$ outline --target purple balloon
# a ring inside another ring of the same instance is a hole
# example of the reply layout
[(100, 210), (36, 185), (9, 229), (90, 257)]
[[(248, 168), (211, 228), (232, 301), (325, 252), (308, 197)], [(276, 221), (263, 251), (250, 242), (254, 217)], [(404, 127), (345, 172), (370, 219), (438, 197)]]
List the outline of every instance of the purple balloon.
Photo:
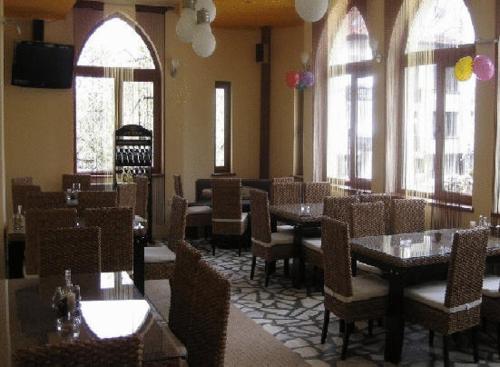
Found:
[(491, 79), (494, 75), (495, 71), (495, 67), (493, 63), (489, 57), (485, 55), (477, 55), (474, 60), (473, 70), (476, 75), (477, 79), (483, 81), (487, 81)]
[(301, 86), (303, 88), (308, 88), (313, 86), (315, 81), (314, 74), (310, 71), (305, 71), (300, 73), (300, 79), (299, 86)]

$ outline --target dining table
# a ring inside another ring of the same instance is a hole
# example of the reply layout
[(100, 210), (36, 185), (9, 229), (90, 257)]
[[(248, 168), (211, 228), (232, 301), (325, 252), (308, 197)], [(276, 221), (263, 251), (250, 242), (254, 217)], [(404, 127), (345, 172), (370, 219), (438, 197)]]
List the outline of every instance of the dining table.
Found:
[(5, 333), (10, 343), (2, 346), (10, 359), (14, 357), (16, 350), (47, 345), (79, 341), (96, 340), (136, 335), (142, 339), (144, 344), (143, 358), (145, 362), (159, 363), (172, 358), (170, 338), (171, 334), (167, 323), (149, 300), (142, 295), (126, 272), (106, 273), (72, 274), (72, 282), (80, 288), (81, 299), (71, 317), (61, 319), (52, 306), (56, 287), (65, 287), (65, 275), (0, 280), (0, 304), (7, 305), (9, 312), (6, 320), (1, 318), (0, 332)]
[(305, 232), (310, 229), (320, 228), (323, 215), (323, 203), (298, 203), (294, 204), (270, 205), (270, 214), (272, 223), (281, 222), (294, 227), (294, 242), (296, 249), (292, 265), (292, 276), (294, 287), (299, 288), (304, 277), (305, 270), (303, 261), (301, 261), (302, 255), (302, 242)]
[[(454, 234), (458, 229), (444, 229), (423, 232), (354, 238), (350, 239), (351, 254), (353, 261), (353, 273), (355, 273), (355, 265), (357, 261), (380, 268), (389, 284), (388, 305), (385, 320), (386, 335), (384, 357), (385, 361), (397, 364), (401, 361), (402, 348), (404, 336), (404, 290), (406, 286), (425, 281), (434, 276), (446, 279), (448, 264), (450, 260)], [(490, 235), (487, 247), (487, 262), (496, 263), (500, 262), (500, 238)]]

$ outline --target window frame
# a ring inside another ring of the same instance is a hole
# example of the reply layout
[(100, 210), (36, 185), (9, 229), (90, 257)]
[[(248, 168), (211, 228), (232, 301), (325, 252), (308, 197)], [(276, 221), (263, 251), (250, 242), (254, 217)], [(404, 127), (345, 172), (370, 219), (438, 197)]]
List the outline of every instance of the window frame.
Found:
[[(74, 164), (74, 172), (79, 173), (77, 165), (77, 125), (76, 106), (77, 102), (76, 77), (84, 77), (105, 78), (105, 67), (93, 66), (80, 66), (77, 64), (81, 53), (90, 37), (105, 23), (110, 20), (117, 18), (127, 23), (141, 38), (146, 45), (150, 53), (154, 63), (155, 69), (136, 69), (115, 67), (114, 69), (122, 71), (129, 70), (133, 70), (133, 78), (130, 82), (153, 82), (153, 129), (153, 146), (154, 154), (153, 159), (152, 174), (161, 174), (163, 169), (162, 150), (163, 135), (162, 126), (162, 71), (155, 48), (140, 26), (121, 14), (117, 13), (103, 19), (96, 23), (92, 29), (87, 35), (78, 54), (75, 58), (74, 65), (73, 86), (74, 84), (74, 95), (73, 99), (74, 105), (74, 140), (73, 144), (74, 150), (73, 158)], [(110, 172), (94, 171), (89, 173), (93, 176), (105, 176)], [(118, 85), (119, 82), (115, 78), (115, 93), (118, 86), (121, 90), (123, 89)], [(120, 101), (115, 101), (121, 109), (122, 92), (120, 95)], [(114, 152), (112, 154), (114, 158)]]
[[(433, 58), (432, 62), (422, 62), (415, 65), (436, 65), (436, 102), (435, 137), (434, 174), (434, 193), (430, 194), (423, 192), (404, 189), (404, 163), (403, 158), (405, 155), (404, 136), (406, 127), (404, 98), (406, 90), (405, 75), (405, 71), (408, 66), (409, 57), (413, 55), (417, 55), (416, 59), (421, 61), (425, 59), (417, 56), (425, 54), (429, 51), (419, 51), (406, 54), (404, 47), (402, 50), (402, 57), (403, 61), (400, 73), (400, 84), (402, 87), (400, 95), (400, 132), (398, 135), (398, 176), (397, 180), (398, 184), (398, 192), (403, 195), (418, 196), (423, 196), (437, 202), (443, 201), (447, 203), (468, 206), (472, 206), (472, 195), (446, 191), (443, 187), (444, 181), (444, 171), (443, 166), (445, 158), (444, 151), (446, 119), (445, 107), (446, 97), (446, 68), (454, 67), (457, 59), (475, 54), (476, 48), (474, 44), (460, 45), (454, 48), (440, 49), (432, 50), (433, 54)], [(476, 114), (474, 120), (474, 127), (476, 123)], [(476, 102), (477, 100), (477, 85), (476, 87)], [(474, 155), (474, 163), (476, 158)], [(406, 39), (408, 35), (408, 29)]]
[[(221, 174), (231, 173), (232, 164), (231, 157), (231, 151), (232, 147), (231, 143), (232, 131), (231, 127), (232, 123), (232, 95), (231, 82), (227, 81), (216, 81), (214, 88), (214, 131), (213, 135), (214, 157), (214, 173)], [(216, 123), (216, 89), (223, 89), (225, 95), (224, 128), (224, 166), (217, 166), (216, 154), (217, 156), (216, 139), (217, 130)]]

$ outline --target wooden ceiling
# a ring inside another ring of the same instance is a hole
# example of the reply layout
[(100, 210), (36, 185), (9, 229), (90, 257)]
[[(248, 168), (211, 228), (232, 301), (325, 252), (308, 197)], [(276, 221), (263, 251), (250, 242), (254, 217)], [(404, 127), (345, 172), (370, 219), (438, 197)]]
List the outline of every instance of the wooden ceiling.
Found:
[[(214, 24), (215, 27), (236, 28), (253, 28), (265, 26), (278, 27), (300, 25), (302, 21), (295, 11), (294, 4), (294, 0), (214, 0), (217, 7), (217, 17)], [(4, 0), (5, 10), (5, 16), (13, 18), (25, 18), (34, 19), (36, 18), (48, 20), (64, 18), (74, 5), (77, 0)], [(154, 5), (170, 5), (179, 4), (181, 0), (121, 0), (120, 3), (124, 3)], [(104, 2), (112, 3), (116, 0), (108, 0)]]

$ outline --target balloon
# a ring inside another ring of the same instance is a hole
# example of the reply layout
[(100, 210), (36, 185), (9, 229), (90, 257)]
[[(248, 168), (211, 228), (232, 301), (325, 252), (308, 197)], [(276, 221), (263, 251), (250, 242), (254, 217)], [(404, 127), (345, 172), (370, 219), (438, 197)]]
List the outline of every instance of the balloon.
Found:
[(313, 86), (315, 81), (314, 76), (314, 74), (310, 71), (305, 71), (300, 74), (300, 80), (299, 84), (303, 87), (301, 88), (309, 88)]
[(181, 15), (177, 23), (176, 28), (176, 32), (181, 41), (187, 43), (191, 43), (193, 38), (194, 32), (196, 25), (196, 16), (195, 11), (189, 8), (185, 8), (181, 10)]
[(292, 88), (292, 89), (297, 87), (299, 85), (300, 79), (300, 73), (296, 71), (288, 71), (286, 75), (286, 80), (288, 87)]
[(192, 45), (193, 50), (197, 55), (201, 57), (206, 58), (212, 55), (216, 48), (216, 40), (213, 34), (209, 23), (203, 23), (196, 26), (194, 33)]
[(493, 63), (489, 57), (484, 55), (477, 55), (474, 60), (473, 70), (476, 75), (477, 79), (484, 81), (491, 80), (494, 75), (495, 71), (495, 67)]
[(295, 7), (297, 12), (301, 18), (308, 22), (315, 22), (320, 20), (324, 16), (328, 9), (329, 4), (329, 0), (295, 0)]
[(454, 72), (455, 74), (456, 79), (460, 81), (466, 81), (470, 79), (472, 75), (473, 71), (473, 60), (471, 56), (467, 56), (459, 59), (455, 66)]

